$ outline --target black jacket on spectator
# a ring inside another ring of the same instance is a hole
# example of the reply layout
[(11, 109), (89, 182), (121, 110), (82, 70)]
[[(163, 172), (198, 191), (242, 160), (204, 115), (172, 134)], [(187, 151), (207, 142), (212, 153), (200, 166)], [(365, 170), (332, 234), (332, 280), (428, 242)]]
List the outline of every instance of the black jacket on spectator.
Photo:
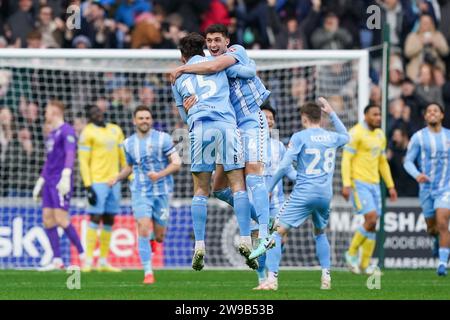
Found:
[(398, 187), (397, 190), (399, 197), (417, 197), (418, 193), (418, 184), (405, 170), (403, 166), (404, 156), (405, 158), (407, 149), (399, 148), (395, 144), (391, 144), (389, 148), (392, 153), (392, 158), (388, 161), (391, 169), (392, 176), (395, 177), (395, 182)]
[(419, 129), (424, 127), (423, 110), (424, 112), (426, 105), (427, 107), (427, 102), (426, 100), (422, 98), (423, 97), (416, 92), (418, 91), (414, 91), (413, 95), (408, 96), (402, 95), (401, 98), (405, 103), (405, 105), (409, 106), (411, 109), (411, 122), (416, 124), (416, 126), (420, 128)]

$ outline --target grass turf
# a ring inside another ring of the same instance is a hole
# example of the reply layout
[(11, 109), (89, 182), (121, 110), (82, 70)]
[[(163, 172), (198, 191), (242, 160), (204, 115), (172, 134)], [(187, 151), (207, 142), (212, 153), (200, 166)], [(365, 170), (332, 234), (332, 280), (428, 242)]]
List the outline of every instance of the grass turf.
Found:
[(142, 271), (126, 271), (119, 273), (104, 273), (94, 272), (81, 274), (81, 290), (69, 290), (66, 285), (69, 275), (64, 272), (48, 272), (26, 271), (0, 270), (0, 299), (108, 299), (201, 300), (256, 300), (339, 299), (427, 299), (431, 300), (450, 299), (450, 277), (441, 278), (436, 275), (434, 270), (387, 270), (381, 278), (381, 290), (369, 290), (366, 285), (367, 276), (354, 275), (344, 271), (333, 271), (332, 291), (320, 291), (320, 271), (280, 271), (278, 291), (256, 291), (251, 289), (256, 285), (256, 274), (251, 271), (234, 271), (204, 270), (200, 272), (185, 270), (155, 270), (156, 283), (150, 286), (141, 284), (143, 277)]

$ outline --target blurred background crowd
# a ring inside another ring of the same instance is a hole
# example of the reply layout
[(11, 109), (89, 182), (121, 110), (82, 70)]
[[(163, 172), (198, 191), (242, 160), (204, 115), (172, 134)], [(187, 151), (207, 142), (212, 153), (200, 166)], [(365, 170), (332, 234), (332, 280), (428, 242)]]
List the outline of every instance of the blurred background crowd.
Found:
[[(371, 101), (381, 104), (382, 95), (380, 83), (381, 61), (381, 50), (373, 48), (382, 43), (382, 31), (378, 29), (370, 30), (367, 25), (367, 7), (377, 4), (381, 13), (381, 26), (388, 22), (392, 28), (390, 36), (392, 46), (390, 60), (388, 122), (387, 132), (389, 139), (388, 154), (392, 170), (401, 196), (417, 196), (417, 184), (403, 171), (402, 162), (410, 137), (423, 126), (422, 111), (429, 102), (437, 102), (444, 106), (446, 111), (445, 127), (450, 127), (450, 0), (98, 0), (94, 1), (66, 0), (0, 0), (0, 48), (65, 48), (84, 49), (88, 48), (105, 49), (143, 48), (150, 49), (176, 49), (180, 38), (192, 31), (203, 32), (209, 24), (220, 23), (227, 25), (231, 36), (231, 43), (238, 43), (249, 49), (369, 49), (371, 53)], [(43, 131), (42, 106), (40, 102), (22, 97), (18, 106), (0, 105), (0, 159), (3, 173), (14, 172), (20, 174), (20, 162), (38, 161), (39, 157), (32, 153), (43, 149)], [(96, 103), (106, 111), (115, 107), (113, 122), (120, 122), (122, 105), (131, 101), (150, 105), (154, 108), (168, 103), (160, 100), (153, 84), (144, 85), (136, 92), (116, 90), (115, 95), (97, 97)], [(67, 14), (67, 8), (73, 5), (80, 9), (81, 20), (80, 29), (68, 28), (66, 22), (71, 13)], [(0, 97), (6, 94), (10, 80), (8, 74), (0, 71)], [(306, 80), (299, 78), (292, 78), (292, 97), (302, 94), (302, 84)], [(72, 119), (78, 132), (84, 126), (86, 119), (81, 115)], [(7, 149), (14, 144), (19, 150), (11, 156)], [(5, 168), (8, 163), (19, 168)], [(270, 88), (270, 79), (264, 79)], [(8, 189), (0, 187), (0, 192)]]

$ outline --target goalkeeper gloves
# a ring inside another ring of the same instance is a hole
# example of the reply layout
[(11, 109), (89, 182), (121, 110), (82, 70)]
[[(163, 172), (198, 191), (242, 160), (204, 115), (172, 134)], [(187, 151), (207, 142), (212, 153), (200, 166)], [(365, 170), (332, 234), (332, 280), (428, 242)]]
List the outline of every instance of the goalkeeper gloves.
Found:
[(40, 194), (43, 186), (45, 182), (45, 180), (43, 177), (39, 177), (33, 189), (33, 194), (32, 192), (33, 200), (36, 202), (40, 201), (39, 200)]
[(58, 191), (61, 196), (64, 196), (70, 192), (71, 184), (71, 176), (72, 170), (68, 168), (64, 168), (66, 169), (63, 169), (60, 180), (57, 185), (56, 187)]
[(95, 206), (97, 202), (97, 197), (95, 191), (89, 186), (90, 187), (86, 187), (88, 202), (91, 206)]

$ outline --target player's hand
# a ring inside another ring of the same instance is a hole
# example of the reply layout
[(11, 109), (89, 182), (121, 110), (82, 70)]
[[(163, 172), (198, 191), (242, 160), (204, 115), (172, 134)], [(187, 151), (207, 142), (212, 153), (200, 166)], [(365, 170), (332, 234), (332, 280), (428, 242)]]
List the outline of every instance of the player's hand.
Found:
[(72, 170), (68, 168), (64, 168), (66, 169), (63, 169), (60, 180), (57, 185), (56, 188), (61, 196), (64, 196), (70, 192), (71, 186), (71, 176)]
[(187, 114), (189, 110), (189, 109), (195, 105), (197, 101), (197, 96), (195, 95), (193, 95), (183, 100), (183, 106), (186, 112)]
[(425, 183), (430, 181), (429, 177), (422, 173), (420, 174), (416, 177), (416, 181), (420, 184)]
[(393, 202), (397, 201), (398, 196), (397, 193), (396, 189), (394, 188), (389, 188), (388, 190), (390, 198), (391, 201)]
[(34, 201), (37, 202), (39, 201), (41, 191), (43, 186), (45, 182), (45, 180), (43, 177), (39, 177), (37, 181), (36, 182), (35, 187), (34, 185), (32, 196)]
[(109, 180), (107, 183), (109, 187), (113, 187), (118, 181), (118, 179), (116, 178), (112, 178), (114, 179)]
[(181, 67), (178, 67), (172, 71), (170, 73), (169, 77), (172, 85), (175, 84), (176, 79), (182, 75), (183, 73), (183, 66), (179, 66)]
[(159, 172), (155, 172), (153, 171), (151, 172), (150, 172), (146, 175), (154, 182), (155, 182), (161, 178), (161, 176)]
[(343, 187), (342, 190), (342, 195), (347, 202), (350, 198), (351, 191), (351, 187)]
[(318, 100), (321, 105), (322, 105), (321, 110), (326, 113), (329, 114), (333, 113), (334, 111), (330, 104), (329, 103), (325, 98), (321, 97), (319, 97)]
[(90, 187), (86, 187), (88, 203), (92, 206), (95, 206), (97, 202), (97, 197), (95, 191), (89, 186)]

